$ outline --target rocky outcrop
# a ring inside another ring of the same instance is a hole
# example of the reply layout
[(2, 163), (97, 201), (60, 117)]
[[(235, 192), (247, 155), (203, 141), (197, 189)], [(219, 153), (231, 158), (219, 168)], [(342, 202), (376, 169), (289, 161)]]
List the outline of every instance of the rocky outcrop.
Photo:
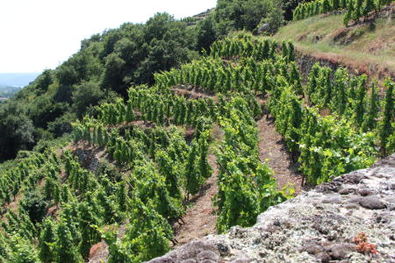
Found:
[(151, 260), (152, 263), (179, 262), (187, 263), (202, 262), (346, 262), (395, 262), (395, 155), (379, 162), (371, 168), (357, 171), (338, 177), (331, 182), (320, 185), (315, 188), (279, 205), (272, 207), (258, 217), (256, 225), (250, 228), (233, 227), (227, 234), (206, 237), (189, 243), (170, 252), (162, 257)]

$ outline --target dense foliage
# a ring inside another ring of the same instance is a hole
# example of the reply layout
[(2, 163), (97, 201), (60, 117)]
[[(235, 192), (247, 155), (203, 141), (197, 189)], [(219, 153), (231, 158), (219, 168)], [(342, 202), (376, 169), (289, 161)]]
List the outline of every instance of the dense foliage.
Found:
[[(0, 126), (10, 144), (5, 141), (0, 140), (0, 161), (14, 158), (18, 150), (31, 149), (38, 141), (49, 140), (71, 132), (71, 122), (89, 112), (92, 106), (107, 102), (114, 102), (117, 97), (126, 97), (128, 88), (132, 85), (147, 84), (154, 84), (154, 73), (175, 68), (198, 57), (203, 50), (209, 50), (212, 43), (219, 38), (224, 36), (233, 30), (255, 30), (261, 22), (271, 24), (270, 32), (275, 32), (282, 23), (281, 1), (257, 0), (242, 1), (236, 0), (221, 0), (214, 11), (209, 12), (204, 19), (199, 21), (193, 17), (188, 19), (176, 20), (171, 16), (165, 13), (156, 14), (144, 24), (136, 24), (128, 23), (124, 24), (117, 29), (112, 29), (96, 35), (82, 41), (80, 50), (56, 69), (44, 71), (35, 81), (21, 91), (12, 99), (0, 106)], [(23, 136), (19, 135), (18, 130), (26, 131)]]
[(238, 98), (234, 98), (224, 108), (224, 113), (220, 119), (220, 124), (224, 132), (224, 142), (220, 147), (217, 155), (218, 159), (219, 171), (219, 188), (216, 201), (219, 210), (218, 214), (217, 229), (220, 232), (224, 232), (234, 225), (247, 226), (254, 224), (259, 213), (266, 210), (269, 207), (285, 200), (286, 196), (277, 190), (276, 182), (273, 178), (271, 169), (259, 159), (257, 130), (253, 112), (249, 109), (249, 105), (245, 100)]
[[(158, 81), (152, 86), (142, 85), (129, 88), (127, 100), (119, 99), (95, 107), (90, 114), (73, 124), (74, 146), (56, 150), (63, 145), (42, 148), (42, 152), (22, 152), (17, 162), (21, 164), (15, 169), (12, 162), (8, 165), (4, 164), (0, 177), (2, 210), (1, 217), (7, 219), (1, 224), (0, 236), (4, 246), (1, 256), (5, 261), (58, 262), (81, 262), (87, 258), (90, 247), (102, 238), (109, 244), (109, 262), (141, 262), (162, 254), (168, 250), (173, 237), (172, 223), (178, 220), (185, 213), (187, 200), (199, 193), (206, 179), (212, 175), (212, 168), (208, 162), (212, 139), (211, 130), (213, 122), (218, 122), (225, 131), (225, 140), (218, 151), (218, 162), (221, 166), (220, 179), (220, 189), (217, 200), (219, 211), (218, 230), (222, 232), (236, 224), (247, 226), (253, 224), (258, 213), (267, 209), (270, 205), (283, 201), (286, 197), (277, 190), (270, 168), (259, 160), (257, 153), (257, 137), (254, 118), (262, 113), (254, 96), (247, 90), (235, 95), (232, 90), (223, 90), (226, 94), (217, 99), (209, 96), (198, 98), (179, 95), (173, 91), (172, 87), (191, 81), (188, 77), (175, 79), (173, 84), (159, 80), (168, 73), (164, 72), (154, 78)], [(105, 151), (108, 161), (100, 158), (98, 165), (86, 164), (82, 152), (88, 152)], [(251, 41), (250, 37), (232, 40), (241, 43)], [(240, 83), (250, 81), (248, 74), (240, 79)], [(245, 132), (246, 138), (236, 139), (241, 131)], [(240, 155), (238, 162), (231, 161), (233, 157)], [(186, 131), (193, 129), (193, 135), (187, 135)], [(210, 71), (217, 71), (214, 66)], [(236, 70), (229, 65), (231, 71)], [(218, 60), (221, 54), (216, 54)]]
[[(153, 83), (153, 73), (162, 70), (167, 70), (188, 61), (197, 56), (195, 34), (184, 22), (177, 21), (168, 14), (157, 14), (145, 24), (124, 24), (118, 29), (109, 30), (82, 41), (80, 51), (71, 57), (56, 69), (43, 72), (33, 83), (19, 92), (15, 98), (6, 103), (0, 110), (0, 125), (6, 140), (0, 142), (0, 160), (14, 158), (19, 149), (30, 149), (39, 139), (50, 139), (71, 131), (70, 123), (77, 117), (82, 117), (88, 108), (104, 101), (113, 101), (116, 96), (126, 96), (128, 87), (133, 84)], [(18, 130), (24, 133), (19, 135)]]
[(219, 34), (224, 35), (235, 30), (246, 30), (251, 31), (255, 30), (258, 25), (264, 23), (270, 23), (271, 31), (275, 32), (282, 23), (282, 15), (281, 2), (277, 0), (218, 0), (214, 18), (216, 22), (217, 30)]
[[(164, 254), (175, 243), (173, 226), (184, 215), (190, 201), (201, 192), (207, 178), (216, 174), (208, 161), (215, 159), (218, 166), (218, 189), (214, 202), (217, 208), (217, 231), (224, 232), (234, 225), (249, 226), (255, 223), (258, 214), (288, 198), (288, 189), (278, 189), (271, 168), (259, 158), (257, 120), (270, 114), (288, 150), (308, 183), (312, 185), (327, 181), (340, 174), (369, 166), (378, 158), (395, 152), (395, 83), (388, 79), (384, 85), (385, 94), (380, 92), (375, 82), (368, 83), (367, 76), (352, 76), (343, 67), (335, 70), (315, 64), (305, 77), (295, 62), (295, 51), (292, 42), (279, 43), (270, 39), (255, 37), (247, 33), (235, 33), (224, 39), (214, 40), (220, 35), (236, 29), (253, 29), (262, 21), (248, 15), (264, 15), (278, 12), (276, 2), (223, 0), (218, 2), (218, 10), (193, 28), (187, 27), (188, 20), (176, 21), (167, 14), (158, 14), (144, 25), (126, 24), (119, 29), (107, 31), (82, 42), (80, 51), (56, 69), (45, 71), (37, 80), (0, 108), (0, 128), (4, 134), (0, 140), (0, 159), (17, 158), (0, 164), (0, 262), (86, 262), (91, 247), (103, 239), (108, 245), (108, 262), (142, 262)], [(58, 136), (72, 130), (72, 138), (50, 141), (43, 140)], [(41, 138), (34, 151), (20, 151), (31, 147)], [(202, 47), (206, 49), (199, 58), (197, 54)], [(335, 4), (326, 2), (325, 9)]]

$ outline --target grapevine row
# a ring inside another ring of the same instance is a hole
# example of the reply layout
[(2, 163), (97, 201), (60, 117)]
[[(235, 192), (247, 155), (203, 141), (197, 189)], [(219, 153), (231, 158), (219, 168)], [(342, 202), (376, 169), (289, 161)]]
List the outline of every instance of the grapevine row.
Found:
[(220, 169), (218, 178), (219, 182), (219, 189), (216, 198), (216, 203), (218, 210), (217, 231), (222, 232), (235, 225), (246, 226), (250, 226), (255, 223), (257, 215), (265, 210), (272, 205), (276, 204), (285, 200), (286, 198), (284, 194), (276, 189), (276, 183), (272, 176), (274, 174), (269, 167), (259, 159), (258, 150), (258, 139), (256, 123), (246, 101), (239, 97), (236, 97), (227, 104), (224, 110), (224, 114), (219, 122), (225, 134), (224, 142), (219, 149), (217, 156)]
[(374, 11), (376, 13), (380, 11), (384, 6), (391, 4), (392, 0), (317, 0), (310, 2), (305, 2), (298, 5), (295, 9), (293, 13), (293, 19), (298, 20), (324, 13), (337, 10), (345, 9), (346, 13), (344, 19), (344, 23), (347, 27), (350, 21), (359, 21), (359, 19), (363, 17), (367, 17), (370, 13)]

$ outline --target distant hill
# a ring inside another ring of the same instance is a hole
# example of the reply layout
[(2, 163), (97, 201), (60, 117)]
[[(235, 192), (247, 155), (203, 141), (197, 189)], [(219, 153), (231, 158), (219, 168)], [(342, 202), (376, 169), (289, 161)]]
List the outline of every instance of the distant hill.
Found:
[(1, 90), (5, 87), (23, 87), (27, 85), (36, 78), (39, 74), (40, 73), (0, 73), (0, 90)]
[(4, 86), (0, 85), (0, 102), (5, 100), (6, 99), (11, 97), (22, 88), (20, 87), (8, 86)]

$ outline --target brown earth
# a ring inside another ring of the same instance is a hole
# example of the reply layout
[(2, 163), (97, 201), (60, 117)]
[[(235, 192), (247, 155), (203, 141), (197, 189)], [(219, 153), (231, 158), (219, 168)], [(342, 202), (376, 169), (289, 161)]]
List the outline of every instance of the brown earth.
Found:
[[(217, 181), (218, 171), (215, 155), (211, 154), (208, 157), (209, 164), (213, 169), (213, 173), (210, 178), (208, 178), (205, 184), (200, 192), (190, 200), (191, 204), (186, 213), (182, 218), (183, 224), (177, 222), (173, 226), (175, 233), (175, 238), (172, 240), (178, 243), (174, 246), (177, 247), (193, 240), (201, 238), (210, 234), (216, 234), (216, 221), (217, 219), (216, 210), (213, 204), (212, 199), (218, 191)], [(89, 263), (96, 263), (107, 262), (109, 254), (109, 248), (105, 241), (101, 241), (91, 247), (89, 254)], [(119, 236), (122, 236), (125, 226), (122, 225), (123, 230), (119, 231)]]
[(190, 99), (212, 98), (215, 102), (216, 100), (217, 102), (218, 98), (215, 94), (210, 94), (206, 91), (199, 87), (190, 85), (185, 85), (181, 84), (171, 88), (174, 94), (185, 97), (189, 99)]
[(347, 26), (342, 23), (344, 14), (338, 13), (329, 13), (325, 15), (321, 15), (290, 23), (280, 29), (274, 37), (277, 41), (289, 40), (293, 40), (297, 56), (297, 61), (303, 72), (306, 77), (312, 65), (318, 62), (322, 65), (328, 66), (335, 70), (339, 67), (346, 67), (350, 73), (357, 75), (364, 74), (368, 75), (369, 79), (377, 79), (380, 85), (387, 77), (395, 79), (395, 61), (394, 57), (395, 37), (395, 3), (390, 4), (377, 13), (373, 11), (369, 16)]
[(273, 122), (264, 115), (257, 123), (258, 130), (259, 144), (259, 153), (261, 161), (266, 162), (273, 171), (274, 172), (274, 176), (280, 189), (287, 186), (294, 188), (296, 194), (300, 193), (302, 189), (302, 176), (298, 173), (296, 168), (294, 164), (283, 143), (282, 137), (276, 130)]
[[(318, 62), (322, 65), (328, 66), (334, 69), (341, 67), (346, 67), (350, 73), (357, 75), (365, 74), (369, 76), (370, 78), (375, 79), (382, 81), (387, 78), (395, 78), (395, 72), (388, 67), (384, 64), (376, 64), (369, 61), (360, 61), (338, 54), (331, 52), (320, 52), (318, 51), (310, 52), (302, 46), (296, 43), (296, 49), (298, 53), (298, 63), (301, 67), (304, 73), (309, 71), (311, 67), (314, 63)], [(394, 62), (387, 62), (390, 63)]]
[[(175, 239), (178, 243), (175, 245), (178, 246), (187, 243), (195, 239), (203, 237), (207, 235), (216, 233), (216, 223), (217, 219), (216, 208), (213, 203), (213, 199), (218, 191), (218, 186), (217, 182), (218, 176), (218, 168), (216, 156), (212, 153), (208, 155), (208, 160), (209, 164), (213, 170), (211, 177), (207, 179), (199, 194), (191, 199), (191, 205), (180, 221), (185, 222), (182, 224), (177, 223), (173, 226), (175, 230)], [(212, 136), (214, 140), (213, 144), (215, 148), (216, 143), (221, 141), (223, 137), (223, 132), (218, 125), (214, 125), (212, 132)]]
[[(217, 182), (218, 170), (215, 155), (210, 154), (208, 158), (210, 164), (213, 169), (213, 175), (207, 181), (202, 191), (198, 196), (194, 197), (193, 204), (182, 219), (186, 224), (177, 224), (175, 227), (175, 238), (178, 242), (177, 246), (187, 243), (190, 241), (215, 233), (216, 215), (212, 200), (218, 190)], [(272, 121), (263, 116), (257, 123), (258, 130), (260, 159), (268, 164), (274, 173), (279, 189), (289, 186), (294, 189), (296, 195), (302, 191), (302, 176), (298, 173), (296, 168), (283, 143), (281, 135), (277, 132)], [(214, 137), (222, 137), (218, 128), (215, 132), (220, 134)]]
[[(218, 191), (217, 178), (218, 180), (218, 168), (215, 155), (211, 153), (208, 157), (208, 161), (213, 170), (211, 177), (207, 179), (201, 191), (190, 200), (190, 205), (182, 219), (177, 222), (173, 225), (175, 236), (174, 241), (176, 241), (175, 248), (191, 241), (212, 234), (216, 234), (216, 223), (217, 219), (216, 208), (213, 203), (213, 199)], [(296, 194), (301, 192), (302, 176), (297, 173), (296, 168), (286, 150), (283, 144), (281, 135), (276, 131), (273, 122), (264, 116), (257, 122), (258, 130), (260, 159), (268, 164), (274, 172), (274, 176), (280, 189), (286, 186), (290, 186), (295, 189)], [(97, 262), (96, 258), (103, 259), (103, 256), (108, 256), (108, 251), (106, 246), (102, 242), (95, 245), (91, 250), (90, 262)], [(216, 124), (213, 130), (213, 136), (215, 141), (221, 141), (223, 136), (223, 132)], [(196, 96), (196, 91), (185, 91), (186, 95), (193, 93), (192, 97)]]
[(216, 233), (216, 219), (217, 221), (216, 209), (213, 204), (213, 199), (218, 191), (217, 179), (218, 173), (218, 169), (216, 161), (216, 156), (211, 153), (208, 157), (209, 163), (213, 170), (213, 172), (210, 178), (208, 178), (200, 193), (192, 199), (193, 205), (189, 207), (186, 213), (182, 218), (183, 224), (177, 224), (174, 226), (175, 230), (175, 239), (178, 242), (176, 246), (184, 244), (207, 235)]

